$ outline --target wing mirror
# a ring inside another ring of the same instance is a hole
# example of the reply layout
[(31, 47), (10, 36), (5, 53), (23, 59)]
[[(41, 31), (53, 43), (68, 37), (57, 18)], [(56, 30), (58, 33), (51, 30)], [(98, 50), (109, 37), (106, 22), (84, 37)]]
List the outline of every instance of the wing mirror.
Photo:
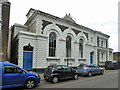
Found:
[(19, 73), (22, 74), (22, 70), (20, 70)]

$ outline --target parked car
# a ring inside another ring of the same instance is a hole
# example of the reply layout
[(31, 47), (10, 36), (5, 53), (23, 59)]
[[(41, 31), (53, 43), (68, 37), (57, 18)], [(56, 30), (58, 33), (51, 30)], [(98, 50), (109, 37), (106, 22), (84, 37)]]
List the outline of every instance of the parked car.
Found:
[(105, 68), (106, 70), (110, 69), (114, 69), (114, 70), (119, 68), (120, 67), (119, 64), (120, 66), (119, 62), (112, 60), (110, 61), (106, 61), (105, 64)]
[(79, 67), (71, 67), (72, 69), (77, 70), (78, 74), (79, 77), (80, 75)]
[(120, 69), (120, 61), (118, 61), (118, 69)]
[(50, 81), (54, 83), (56, 83), (60, 80), (64, 79), (68, 79), (72, 78), (76, 80), (77, 78), (78, 80), (78, 72), (76, 70), (72, 69), (69, 67), (65, 65), (57, 65), (53, 66), (48, 66), (44, 73), (44, 78), (46, 81)]
[(81, 66), (80, 64), (78, 68), (77, 66), (78, 74), (82, 76), (87, 75), (90, 77), (91, 76), (94, 74), (99, 74), (103, 75), (104, 73), (104, 69), (98, 66), (99, 65), (91, 64), (82, 64)]
[(39, 74), (31, 72), (27, 72), (27, 71), (21, 68), (14, 64), (6, 62), (0, 62), (0, 78), (1, 76), (0, 81), (0, 88), (9, 88), (14, 87), (25, 86), (27, 88), (32, 88), (36, 86), (36, 84), (37, 86), (39, 82), (40, 84), (40, 78)]

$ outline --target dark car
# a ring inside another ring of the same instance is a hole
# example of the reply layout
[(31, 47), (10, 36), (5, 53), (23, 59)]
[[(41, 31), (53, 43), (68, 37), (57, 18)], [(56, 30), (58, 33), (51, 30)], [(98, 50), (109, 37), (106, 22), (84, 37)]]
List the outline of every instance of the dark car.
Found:
[(110, 69), (114, 69), (114, 70), (119, 68), (119, 64), (120, 65), (117, 61), (112, 60), (110, 61), (106, 61), (105, 64), (105, 68), (106, 70)]
[(120, 69), (120, 61), (118, 61), (118, 69)]
[(55, 66), (48, 66), (44, 73), (44, 78), (46, 81), (50, 81), (54, 83), (56, 83), (60, 80), (64, 79), (68, 79), (72, 78), (76, 80), (77, 78), (78, 80), (78, 74), (77, 70), (75, 70), (65, 65), (57, 65)]
[(9, 88), (16, 87), (25, 86), (27, 88), (32, 88), (40, 83), (40, 78), (39, 74), (30, 72), (28, 72), (25, 70), (21, 68), (14, 64), (6, 62), (0, 62), (0, 89), (3, 88)]
[(79, 65), (79, 67), (77, 67), (78, 74), (82, 76), (87, 75), (90, 77), (91, 76), (94, 74), (99, 74), (103, 75), (104, 73), (104, 69), (98, 66), (99, 65), (91, 64), (81, 64), (83, 65)]

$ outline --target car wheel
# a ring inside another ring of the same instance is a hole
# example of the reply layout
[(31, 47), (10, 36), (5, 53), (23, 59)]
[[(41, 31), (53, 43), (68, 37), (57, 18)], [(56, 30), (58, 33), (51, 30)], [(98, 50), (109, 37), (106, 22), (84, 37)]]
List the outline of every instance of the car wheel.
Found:
[(101, 72), (100, 70), (100, 74), (103, 75), (104, 73), (103, 69)]
[(90, 72), (88, 72), (88, 76), (91, 77), (92, 75), (92, 73)]
[(77, 78), (78, 80), (78, 75), (76, 73), (74, 76), (75, 81)]
[(33, 79), (28, 79), (25, 84), (25, 87), (31, 89), (29, 88), (33, 88), (35, 85), (35, 80)]
[(55, 83), (59, 82), (58, 81), (58, 76), (57, 78), (56, 76), (52, 78), (52, 82)]

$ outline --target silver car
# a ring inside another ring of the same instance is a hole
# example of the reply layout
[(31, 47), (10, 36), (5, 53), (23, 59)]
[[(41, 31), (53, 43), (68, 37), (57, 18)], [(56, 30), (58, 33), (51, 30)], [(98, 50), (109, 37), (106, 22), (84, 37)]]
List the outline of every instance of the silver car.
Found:
[(99, 74), (103, 75), (104, 73), (104, 69), (98, 66), (99, 65), (91, 64), (81, 64), (81, 66), (80, 64), (78, 68), (77, 66), (77, 70), (79, 74), (79, 75), (83, 76), (84, 75), (88, 75), (89, 77), (93, 75), (94, 74)]

